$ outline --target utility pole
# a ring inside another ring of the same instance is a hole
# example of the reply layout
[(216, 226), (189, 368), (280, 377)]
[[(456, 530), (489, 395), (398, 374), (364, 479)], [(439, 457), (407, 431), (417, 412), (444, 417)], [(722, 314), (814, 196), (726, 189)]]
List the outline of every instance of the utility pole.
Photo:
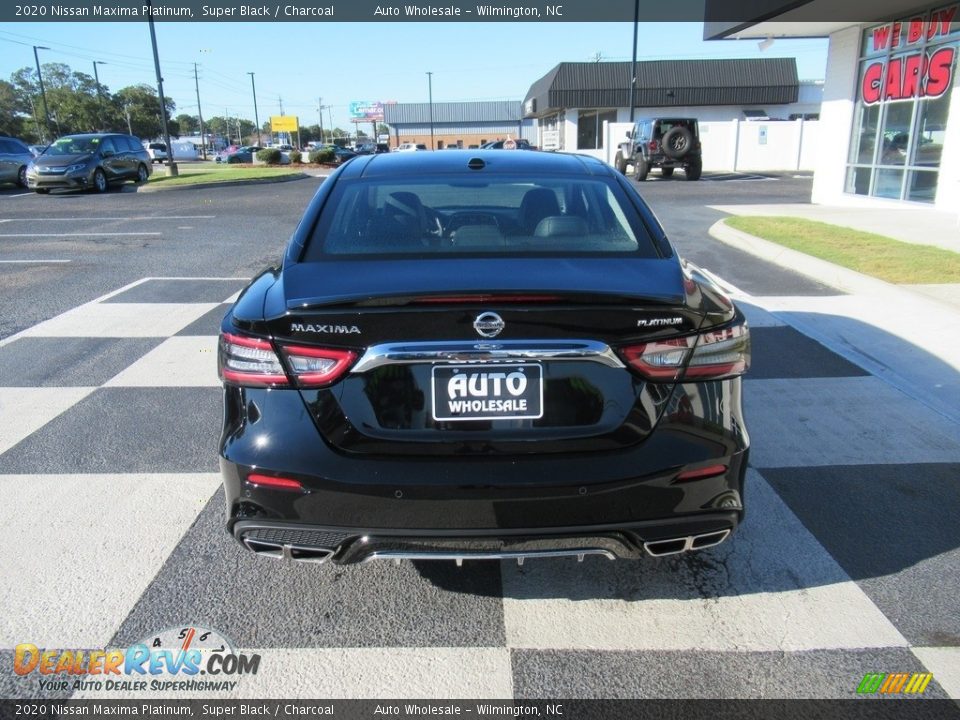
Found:
[(131, 122), (131, 118), (129, 108), (129, 104), (125, 102), (124, 108), (128, 130), (128, 134), (133, 135)]
[(160, 64), (152, 11), (152, 0), (147, 0), (148, 23), (152, 46), (157, 80), (159, 97), (161, 124), (165, 143), (167, 150), (167, 161), (168, 175), (172, 177), (178, 176), (177, 166), (174, 161), (167, 120), (167, 116)]
[(320, 141), (322, 145), (325, 141), (323, 126), (322, 113), (323, 108), (322, 101), (322, 97), (318, 97), (318, 115), (320, 131)]
[(428, 75), (429, 108), (429, 117), (430, 127), (431, 145), (430, 149), (435, 150), (434, 141), (434, 129), (433, 112), (432, 89), (432, 72), (428, 71), (426, 74)]
[(198, 113), (200, 128), (202, 155), (203, 160), (207, 159), (206, 155), (205, 132), (200, 99), (197, 68), (197, 63), (193, 62), (194, 70), (196, 94), (198, 106)]
[(33, 46), (40, 90), (41, 92), (45, 120), (43, 142), (46, 142), (46, 137), (50, 132), (50, 119), (42, 76), (41, 68), (38, 57), (38, 50), (49, 50), (50, 48), (43, 46)]
[(93, 60), (93, 66), (98, 99), (98, 122), (100, 126), (100, 130), (105, 130), (103, 119), (103, 101), (101, 88), (97, 68), (98, 64), (108, 64), (103, 61)]
[(255, 86), (254, 72), (249, 72), (246, 74), (250, 75), (253, 93), (255, 115), (255, 119), (257, 135), (257, 146), (262, 145), (262, 142), (260, 134), (261, 130), (259, 122)]
[(635, 113), (635, 97), (637, 66), (637, 51), (639, 18), (639, 4), (640, 0), (635, 0), (632, 64), (630, 86), (630, 119), (631, 125), (634, 121)]
[[(288, 133), (284, 132), (279, 132), (277, 134), (281, 143), (285, 143), (289, 144)], [(284, 117), (284, 112), (283, 108), (282, 97), (278, 95), (278, 99), (280, 110), (280, 115)], [(271, 141), (273, 140), (274, 130), (271, 125)]]
[(331, 141), (332, 143), (334, 132), (334, 126), (332, 120), (332, 106), (326, 106), (328, 113), (328, 119), (330, 128), (331, 136)]

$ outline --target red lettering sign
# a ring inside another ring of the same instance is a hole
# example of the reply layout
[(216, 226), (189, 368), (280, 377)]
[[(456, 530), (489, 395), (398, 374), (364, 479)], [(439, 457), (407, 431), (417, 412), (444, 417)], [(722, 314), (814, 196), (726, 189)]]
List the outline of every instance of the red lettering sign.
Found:
[(890, 33), (890, 25), (886, 25), (874, 29), (872, 36), (873, 42), (873, 50), (876, 51), (886, 49), (888, 45)]
[(881, 97), (880, 89), (884, 66), (884, 62), (877, 62), (868, 66), (864, 72), (861, 90), (861, 97), (863, 102), (868, 105), (874, 104), (880, 101)]
[(905, 39), (905, 46), (921, 42), (924, 38), (930, 40), (936, 37), (949, 34), (951, 23), (957, 14), (959, 6), (955, 6), (949, 8), (932, 12), (929, 20), (924, 20), (921, 16), (914, 17), (906, 22), (896, 22), (875, 28), (872, 32), (872, 43), (874, 52), (885, 50), (889, 47), (895, 49), (900, 46), (901, 40)]
[(927, 80), (924, 90), (925, 97), (940, 97), (950, 88), (955, 54), (955, 47), (945, 47), (938, 50), (930, 57), (927, 72)]
[(928, 56), (922, 52), (890, 59), (884, 76), (885, 63), (881, 60), (872, 63), (864, 69), (860, 92), (862, 102), (867, 105), (876, 104), (882, 100), (889, 101), (907, 100), (914, 98), (935, 98), (944, 95), (951, 86), (956, 50), (954, 46), (940, 48)]

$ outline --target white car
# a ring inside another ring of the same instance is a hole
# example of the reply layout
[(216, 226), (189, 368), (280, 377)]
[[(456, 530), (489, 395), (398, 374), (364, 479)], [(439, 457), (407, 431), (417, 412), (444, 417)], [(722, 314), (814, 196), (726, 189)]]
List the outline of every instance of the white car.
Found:
[(143, 143), (152, 163), (162, 163), (167, 160), (167, 148), (166, 144), (157, 142)]
[(397, 152), (416, 151), (426, 151), (427, 149), (426, 144), (402, 143), (396, 150)]

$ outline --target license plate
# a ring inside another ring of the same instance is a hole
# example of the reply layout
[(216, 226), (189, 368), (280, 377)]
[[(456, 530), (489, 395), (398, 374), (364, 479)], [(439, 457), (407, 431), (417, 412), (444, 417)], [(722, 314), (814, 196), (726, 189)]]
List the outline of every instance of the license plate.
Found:
[(434, 420), (441, 421), (508, 419), (535, 419), (543, 416), (543, 389), (542, 366), (536, 363), (493, 365), (445, 365), (432, 367), (432, 415)]

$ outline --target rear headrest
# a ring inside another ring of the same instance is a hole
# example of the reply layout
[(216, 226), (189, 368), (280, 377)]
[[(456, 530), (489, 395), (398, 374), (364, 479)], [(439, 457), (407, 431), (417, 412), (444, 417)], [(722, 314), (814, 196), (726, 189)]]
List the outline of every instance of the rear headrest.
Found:
[(522, 199), (519, 211), (519, 218), (521, 226), (526, 233), (532, 233), (540, 221), (547, 217), (560, 214), (560, 207), (555, 193), (547, 188), (535, 188), (526, 192)]
[(583, 218), (576, 216), (563, 216), (557, 215), (542, 219), (537, 225), (533, 234), (536, 237), (559, 237), (582, 236), (588, 234), (588, 228), (587, 224)]

